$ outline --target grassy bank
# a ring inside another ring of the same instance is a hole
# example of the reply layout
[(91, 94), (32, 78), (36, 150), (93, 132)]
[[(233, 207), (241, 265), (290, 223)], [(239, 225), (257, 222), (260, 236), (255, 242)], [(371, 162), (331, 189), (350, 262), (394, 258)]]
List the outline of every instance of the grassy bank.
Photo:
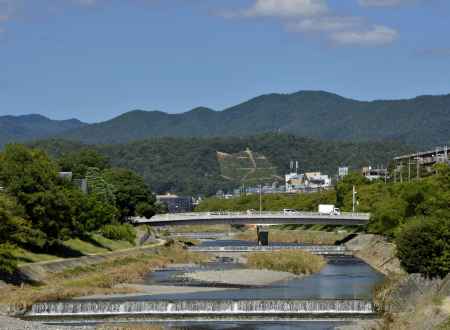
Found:
[[(114, 240), (109, 239), (99, 234), (91, 234), (83, 239), (77, 238), (64, 241), (61, 244), (61, 250), (59, 255), (27, 250), (22, 248), (17, 248), (13, 251), (13, 255), (17, 258), (19, 266), (24, 264), (37, 262), (57, 260), (57, 259), (66, 258), (77, 256), (105, 253), (115, 251), (127, 249), (134, 247), (132, 244), (126, 241)], [(68, 251), (67, 255), (64, 254), (64, 250)]]
[(132, 257), (113, 257), (104, 262), (99, 263), (95, 265), (77, 267), (63, 271), (50, 277), (45, 284), (39, 286), (25, 285), (21, 287), (10, 286), (0, 289), (0, 304), (12, 305), (16, 308), (26, 308), (36, 302), (61, 300), (81, 296), (100, 294), (129, 293), (130, 289), (116, 288), (118, 284), (138, 281), (147, 273), (153, 269), (163, 267), (171, 263), (183, 263), (187, 262), (198, 263), (203, 262), (208, 258), (201, 254), (195, 253), (190, 253), (176, 244), (170, 247), (155, 248), (152, 253), (136, 252), (136, 255)]
[(450, 300), (448, 284), (445, 289), (445, 281), (435, 280), (423, 278), (418, 280), (415, 275), (389, 275), (382, 284), (376, 287), (374, 291), (374, 302), (383, 314), (383, 330), (398, 330), (421, 329), (446, 330), (450, 329)]
[(308, 274), (312, 274), (320, 271), (325, 266), (326, 262), (324, 258), (304, 251), (296, 250), (285, 250), (287, 251), (265, 252), (252, 253), (248, 255), (247, 261), (247, 265), (252, 268), (289, 272), (297, 275)]
[[(319, 245), (323, 244), (326, 245), (333, 245), (336, 241), (341, 240), (349, 234), (346, 232), (327, 232), (323, 231), (303, 230), (289, 230), (273, 229), (269, 229), (269, 242), (288, 243), (301, 243)], [(235, 236), (237, 239), (249, 241), (256, 241), (256, 234), (255, 230), (249, 230), (244, 232), (240, 233)]]

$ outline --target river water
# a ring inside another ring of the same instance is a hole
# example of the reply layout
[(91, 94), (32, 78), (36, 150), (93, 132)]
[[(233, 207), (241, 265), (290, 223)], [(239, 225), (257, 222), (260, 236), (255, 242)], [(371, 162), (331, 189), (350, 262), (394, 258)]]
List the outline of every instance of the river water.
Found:
[[(229, 287), (228, 290), (220, 291), (177, 294), (146, 295), (134, 298), (134, 300), (147, 301), (173, 301), (180, 300), (184, 301), (207, 300), (272, 300), (293, 299), (304, 300), (327, 299), (354, 299), (371, 300), (373, 287), (383, 280), (383, 276), (361, 260), (347, 256), (327, 257), (327, 265), (318, 273), (302, 278), (293, 278), (261, 287)], [(338, 326), (352, 321), (320, 320), (288, 321), (252, 321), (176, 322), (157, 323), (168, 329), (212, 330), (243, 329), (279, 330), (284, 329), (306, 329), (319, 330), (334, 329)], [(145, 284), (153, 285), (208, 286), (212, 285), (185, 279), (180, 276), (187, 272), (194, 272), (213, 270), (226, 270), (243, 268), (243, 266), (234, 262), (230, 262), (230, 258), (222, 258), (212, 263), (202, 266), (185, 265), (149, 273), (145, 280)], [(232, 240), (215, 240), (202, 242), (203, 246), (226, 246), (251, 245), (255, 243)]]

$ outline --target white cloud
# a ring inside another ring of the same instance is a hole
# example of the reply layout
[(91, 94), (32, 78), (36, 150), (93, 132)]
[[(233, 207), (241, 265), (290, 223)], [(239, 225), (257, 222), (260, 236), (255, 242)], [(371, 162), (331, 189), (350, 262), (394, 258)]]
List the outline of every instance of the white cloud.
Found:
[[(327, 0), (254, 0), (252, 6), (248, 8), (220, 12), (221, 16), (226, 18), (269, 17), (277, 17), (289, 32), (307, 34), (312, 34), (329, 41), (336, 45), (343, 46), (381, 46), (389, 44), (395, 41), (398, 37), (398, 31), (386, 26), (379, 25), (369, 26), (363, 17), (343, 16), (334, 14), (329, 6)], [(358, 0), (361, 4), (388, 3), (410, 1), (415, 0)]]
[(350, 46), (381, 46), (390, 44), (398, 38), (399, 34), (397, 30), (384, 26), (376, 25), (369, 29), (360, 31), (359, 30), (347, 31), (341, 31), (332, 33), (330, 37), (333, 42), (339, 45)]
[(324, 14), (329, 10), (326, 0), (256, 0), (250, 8), (239, 10), (234, 10), (222, 12), (221, 15), (228, 18), (239, 17), (256, 17), (260, 16), (277, 17), (306, 17)]
[(418, 2), (420, 0), (358, 0), (358, 3), (363, 6), (370, 7), (391, 7), (403, 5), (408, 4), (413, 4)]
[(340, 31), (344, 30), (353, 29), (363, 25), (363, 19), (357, 17), (345, 16), (323, 16), (325, 17), (310, 18), (304, 19), (297, 22), (288, 22), (286, 25), (289, 31), (296, 32), (310, 33), (317, 32), (329, 32)]

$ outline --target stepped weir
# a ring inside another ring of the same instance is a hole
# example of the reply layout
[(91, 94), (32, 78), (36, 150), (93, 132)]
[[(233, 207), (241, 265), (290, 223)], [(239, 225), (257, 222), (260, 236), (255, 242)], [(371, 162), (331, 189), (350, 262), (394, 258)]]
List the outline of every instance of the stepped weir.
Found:
[(239, 317), (262, 315), (268, 317), (331, 317), (369, 316), (375, 314), (374, 306), (370, 301), (360, 300), (182, 300), (178, 301), (86, 301), (52, 302), (34, 304), (25, 317), (36, 318), (81, 318), (85, 317), (94, 318), (121, 316), (138, 317), (148, 316), (149, 318), (162, 317), (173, 317), (177, 318), (194, 317), (216, 317), (221, 316), (228, 317), (232, 316)]

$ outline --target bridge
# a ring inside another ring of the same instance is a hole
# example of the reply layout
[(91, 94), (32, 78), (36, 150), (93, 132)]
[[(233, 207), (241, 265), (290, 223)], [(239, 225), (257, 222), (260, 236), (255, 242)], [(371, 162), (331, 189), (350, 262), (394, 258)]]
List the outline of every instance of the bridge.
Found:
[(334, 245), (312, 245), (310, 246), (306, 245), (302, 246), (296, 245), (278, 245), (274, 244), (276, 245), (264, 246), (195, 246), (191, 247), (187, 250), (194, 252), (206, 252), (231, 253), (254, 252), (267, 252), (287, 250), (300, 250), (308, 252), (312, 254), (318, 255), (331, 256), (350, 256), (354, 254), (344, 246)]
[(152, 226), (203, 225), (215, 225), (219, 224), (242, 225), (281, 225), (285, 224), (304, 225), (330, 225), (363, 226), (368, 224), (370, 217), (370, 213), (358, 213), (344, 212), (340, 214), (333, 215), (314, 212), (294, 212), (290, 213), (278, 212), (194, 212), (192, 213), (180, 213), (156, 215), (149, 219), (148, 218), (136, 217), (131, 218), (131, 222), (135, 224), (148, 224)]

